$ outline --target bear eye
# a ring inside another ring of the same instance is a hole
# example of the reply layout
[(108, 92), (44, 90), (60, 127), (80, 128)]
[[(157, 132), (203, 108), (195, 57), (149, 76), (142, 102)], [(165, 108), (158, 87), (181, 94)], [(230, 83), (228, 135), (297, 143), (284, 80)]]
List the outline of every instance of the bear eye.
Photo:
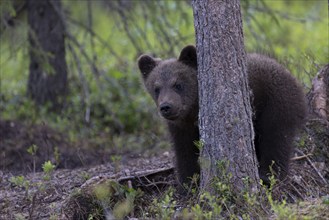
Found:
[(178, 83), (177, 82), (174, 86), (174, 88), (177, 92), (181, 92), (183, 89), (183, 88), (182, 84)]
[(157, 86), (154, 90), (154, 92), (156, 96), (157, 98), (160, 92), (160, 88), (158, 87)]

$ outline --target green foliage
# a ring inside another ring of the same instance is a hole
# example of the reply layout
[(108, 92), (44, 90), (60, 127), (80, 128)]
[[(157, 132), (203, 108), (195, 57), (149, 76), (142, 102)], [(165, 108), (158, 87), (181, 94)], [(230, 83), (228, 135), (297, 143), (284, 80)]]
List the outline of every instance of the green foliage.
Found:
[(14, 176), (10, 177), (9, 182), (15, 186), (19, 187), (25, 190), (25, 196), (27, 199), (31, 199), (29, 194), (29, 190), (31, 186), (31, 185), (30, 181), (25, 179), (25, 177), (20, 175), (21, 176)]
[[(301, 219), (321, 219), (321, 216), (327, 216), (328, 204), (326, 204), (326, 196), (319, 200), (308, 202), (298, 202), (298, 204), (290, 204), (284, 199), (274, 199), (273, 190), (276, 186), (276, 181), (274, 177), (270, 177), (270, 186), (262, 186), (260, 192), (250, 192), (248, 185), (248, 178), (245, 179), (246, 185), (246, 189), (238, 194), (232, 190), (232, 187), (228, 186), (230, 183), (224, 182), (219, 179), (213, 180), (215, 191), (211, 193), (206, 191), (191, 191), (190, 197), (183, 197), (179, 196), (173, 187), (161, 192), (160, 196), (156, 193), (145, 193), (138, 189), (136, 190), (112, 180), (107, 180), (97, 185), (72, 192), (72, 199), (71, 201), (74, 206), (68, 205), (67, 209), (74, 210), (78, 216), (86, 216), (87, 219), (102, 219), (104, 218), (113, 219), (138, 218), (139, 219), (232, 219), (236, 220), (241, 219), (286, 219), (290, 220)], [(229, 176), (224, 179), (230, 179)]]
[(115, 172), (119, 172), (119, 169), (120, 163), (122, 159), (123, 158), (119, 155), (112, 155), (111, 158), (110, 157), (112, 163), (114, 164)]
[(51, 161), (46, 161), (42, 166), (43, 172), (46, 174), (50, 174), (54, 171), (55, 167), (56, 166), (52, 164)]
[(277, 219), (293, 219), (292, 217), (296, 215), (287, 205), (286, 201), (285, 200), (279, 201), (274, 200), (272, 194), (273, 187), (274, 187), (277, 181), (273, 175), (269, 177), (270, 185), (269, 189), (265, 186), (264, 185), (264, 189), (266, 196), (267, 200), (271, 208), (271, 209), (277, 217)]
[(27, 150), (28, 153), (33, 156), (36, 155), (38, 147), (34, 144), (30, 146)]
[(194, 145), (199, 149), (200, 153), (204, 145), (204, 141), (202, 140), (197, 140), (199, 141), (194, 141)]
[(82, 171), (80, 175), (84, 181), (86, 181), (90, 179), (91, 177), (91, 176), (88, 172), (84, 171)]
[(33, 160), (33, 171), (35, 174), (36, 168), (36, 155), (38, 148), (35, 144), (34, 144), (30, 146), (27, 150), (28, 153), (32, 156)]
[(328, 62), (329, 47), (327, 30), (328, 28), (327, 20), (328, 14), (327, 9), (328, 3), (324, 1), (267, 1), (248, 1), (249, 5), (244, 5), (244, 29), (245, 43), (247, 51), (266, 52), (276, 57), (296, 76), (302, 81), (309, 85), (311, 79), (316, 73), (319, 68)]
[[(221, 217), (221, 215), (223, 207), (222, 208), (223, 201), (221, 201), (213, 195), (212, 196), (209, 192), (205, 192), (200, 195), (199, 202), (201, 203), (193, 205), (191, 208), (192, 213), (194, 214), (197, 219), (209, 219), (209, 220), (213, 219), (217, 219)], [(199, 205), (203, 203), (203, 207), (200, 206), (202, 205)]]
[(50, 180), (51, 175), (53, 172), (56, 166), (51, 163), (51, 161), (46, 161), (42, 166), (43, 171), (45, 175), (44, 176), (44, 180)]
[(15, 16), (16, 14), (16, 12), (11, 1), (1, 1), (0, 4), (0, 15), (1, 17), (5, 15), (6, 14), (8, 14), (10, 16)]
[(169, 220), (173, 218), (173, 215), (175, 212), (176, 207), (177, 203), (173, 197), (174, 189), (170, 188), (171, 189), (168, 189), (166, 193), (162, 194), (165, 195), (161, 198), (155, 198), (152, 203), (151, 212), (156, 218), (156, 219), (160, 219)]
[[(230, 185), (231, 183), (217, 179), (213, 181), (215, 192), (210, 193), (206, 191), (197, 193), (193, 192), (192, 198), (187, 201), (177, 201), (173, 193), (174, 189), (168, 189), (168, 191), (164, 192), (162, 197), (154, 199), (152, 203), (145, 210), (149, 217), (151, 216), (157, 219), (210, 219), (279, 219), (290, 219), (288, 220), (298, 219), (299, 213), (300, 212), (299, 208), (287, 203), (285, 199), (279, 200), (274, 199), (272, 191), (276, 183), (276, 179), (272, 176), (270, 179), (270, 186), (262, 186), (260, 192), (251, 192), (249, 189), (247, 184), (246, 189), (238, 194), (231, 189)], [(318, 216), (319, 214), (308, 213), (304, 215), (305, 219), (312, 219), (311, 216)], [(225, 179), (230, 180), (229, 175)], [(317, 207), (322, 211), (323, 207)], [(245, 179), (247, 183), (249, 180)], [(195, 196), (198, 196), (197, 200)]]
[[(66, 57), (69, 69), (70, 92), (65, 107), (60, 115), (49, 112), (47, 107), (38, 108), (25, 96), (28, 76), (28, 52), (25, 38), (18, 41), (26, 43), (14, 53), (10, 50), (11, 46), (9, 31), (1, 36), (1, 51), (0, 55), (1, 71), (1, 100), (0, 110), (2, 119), (16, 119), (25, 121), (29, 123), (44, 123), (67, 134), (73, 142), (81, 137), (89, 137), (96, 140), (101, 133), (112, 137), (117, 134), (128, 133), (138, 134), (152, 130), (153, 135), (162, 135), (164, 130), (155, 114), (155, 108), (150, 98), (146, 94), (140, 83), (140, 76), (135, 64), (138, 54), (142, 51), (137, 51), (132, 42), (128, 40), (122, 22), (116, 22), (121, 18), (117, 11), (113, 13), (107, 13), (103, 6), (96, 2), (92, 4), (93, 14), (93, 24), (92, 28), (95, 35), (91, 35), (85, 28), (85, 4), (73, 4), (69, 1), (63, 1), (64, 7), (72, 13), (68, 20), (68, 29), (74, 36), (80, 45), (74, 44), (69, 37), (66, 43), (70, 45), (66, 51)], [(151, 29), (143, 34), (149, 38), (158, 38), (152, 30), (153, 24), (141, 22), (128, 29), (134, 34), (141, 33), (141, 27)], [(151, 19), (174, 24), (178, 21), (179, 25), (187, 20), (172, 15), (168, 20), (160, 20), (160, 15)], [(142, 6), (137, 4), (132, 15), (140, 18), (143, 11)], [(181, 3), (170, 2), (163, 5), (161, 10), (165, 10), (169, 6), (175, 10)], [(145, 46), (143, 51), (147, 51), (146, 43), (139, 43), (140, 47)], [(73, 57), (73, 52), (79, 55), (79, 62)], [(139, 20), (127, 16), (130, 22)], [(172, 32), (177, 34), (180, 27)], [(71, 21), (81, 21), (81, 25)], [(90, 35), (90, 41), (86, 39), (86, 35)], [(145, 40), (143, 35), (138, 41)], [(169, 14), (178, 14), (173, 11)], [(36, 52), (42, 53), (35, 48)]]
[(329, 195), (325, 196), (327, 197), (323, 197), (323, 204), (328, 205), (329, 205)]
[(94, 188), (93, 193), (98, 201), (102, 204), (103, 210), (112, 210), (109, 212), (105, 212), (106, 216), (109, 218), (119, 219), (123, 219), (129, 215), (136, 207), (136, 200), (140, 198), (144, 193), (140, 190), (136, 190), (119, 184), (119, 183), (112, 181), (106, 181), (105, 183), (98, 185)]
[(59, 163), (60, 165), (60, 152), (58, 147), (55, 147), (54, 150), (54, 158), (56, 162), (56, 167)]
[(19, 175), (21, 176), (12, 176), (9, 180), (9, 182), (16, 186), (27, 189), (29, 188), (30, 183), (29, 181), (24, 178), (26, 177)]

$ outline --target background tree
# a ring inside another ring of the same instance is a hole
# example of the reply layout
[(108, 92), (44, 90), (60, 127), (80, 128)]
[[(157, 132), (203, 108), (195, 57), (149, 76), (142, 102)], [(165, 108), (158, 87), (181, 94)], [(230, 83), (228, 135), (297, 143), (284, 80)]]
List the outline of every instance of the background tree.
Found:
[(195, 0), (193, 5), (194, 13), (198, 62), (199, 100), (200, 110), (199, 114), (200, 136), (203, 143), (203, 147), (201, 153), (201, 187), (205, 189), (211, 189), (212, 180), (216, 177), (221, 178), (225, 178), (231, 175), (229, 182), (233, 184), (239, 191), (245, 187), (244, 178), (251, 178), (254, 187), (256, 187), (259, 179), (253, 141), (252, 113), (250, 104), (249, 91), (247, 80), (240, 5), (239, 0)]
[(39, 105), (40, 105), (50, 102), (53, 108), (58, 109), (62, 106), (67, 90), (67, 68), (65, 56), (64, 25), (60, 15), (61, 11), (61, 2), (56, 0), (43, 0), (45, 1), (28, 0), (27, 3), (28, 16), (29, 34), (29, 50), (30, 60), (28, 84), (28, 95)]

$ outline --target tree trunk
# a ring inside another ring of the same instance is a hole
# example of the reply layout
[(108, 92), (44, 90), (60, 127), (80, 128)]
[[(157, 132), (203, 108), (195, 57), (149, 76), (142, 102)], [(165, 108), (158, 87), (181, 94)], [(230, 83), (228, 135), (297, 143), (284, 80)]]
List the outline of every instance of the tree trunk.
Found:
[(246, 188), (244, 179), (248, 177), (251, 182), (250, 189), (255, 190), (259, 181), (256, 156), (253, 143), (254, 132), (252, 122), (252, 113), (250, 101), (250, 91), (248, 86), (246, 68), (246, 58), (244, 48), (240, 4), (238, 0), (195, 0), (193, 5), (196, 36), (198, 67), (199, 99), (200, 110), (199, 115), (200, 138), (203, 143), (203, 147), (201, 151), (201, 188), (212, 191), (212, 184), (214, 177), (225, 178), (230, 174), (229, 183), (233, 185), (232, 189), (239, 191)]
[(312, 87), (308, 94), (307, 95), (309, 110), (309, 117), (319, 117), (324, 119), (328, 121), (329, 107), (329, 64), (327, 64), (318, 72), (316, 76), (313, 80), (312, 83)]
[(61, 5), (59, 0), (27, 0), (28, 6), (29, 39), (30, 47), (29, 51), (30, 57), (30, 61), (28, 85), (28, 95), (35, 101), (37, 105), (42, 105), (50, 102), (52, 109), (60, 109), (64, 101), (67, 90), (67, 67), (65, 59), (64, 29), (64, 25), (60, 15), (61, 11)]

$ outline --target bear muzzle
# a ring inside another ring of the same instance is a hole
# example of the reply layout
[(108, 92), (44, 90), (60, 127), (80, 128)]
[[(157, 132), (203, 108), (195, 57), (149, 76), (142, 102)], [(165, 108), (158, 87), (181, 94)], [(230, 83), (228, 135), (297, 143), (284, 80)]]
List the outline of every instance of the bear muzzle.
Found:
[(166, 103), (161, 104), (159, 107), (160, 114), (163, 115), (161, 116), (168, 120), (174, 120), (179, 117), (178, 116), (177, 112), (172, 104), (166, 102)]

